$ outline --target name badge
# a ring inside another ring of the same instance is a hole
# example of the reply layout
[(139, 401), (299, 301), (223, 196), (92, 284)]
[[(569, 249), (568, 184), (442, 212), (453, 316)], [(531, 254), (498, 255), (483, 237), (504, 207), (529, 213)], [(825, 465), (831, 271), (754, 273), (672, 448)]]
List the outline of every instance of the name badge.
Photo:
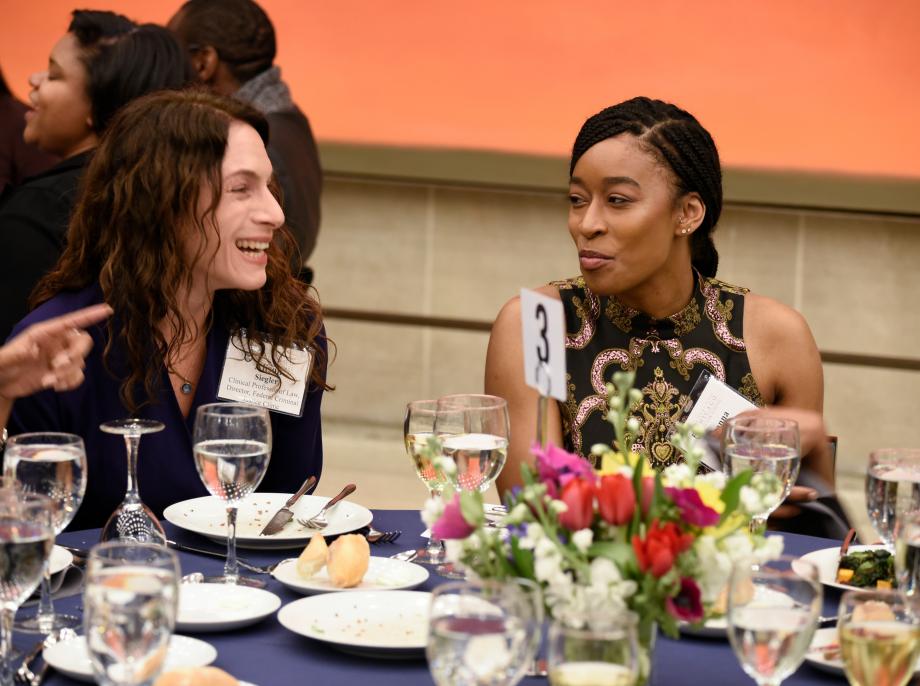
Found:
[[(293, 381), (279, 374), (280, 380), (270, 373), (257, 369), (255, 361), (248, 351), (246, 333), (241, 332), (232, 336), (228, 345), (217, 395), (220, 399), (246, 403), (265, 408), (271, 411), (294, 416), (302, 416), (309, 376), (313, 362), (313, 352), (309, 349), (297, 347), (288, 348), (272, 347), (281, 352), (285, 370), (294, 377)], [(274, 369), (270, 350), (261, 361), (263, 367)]]
[[(684, 423), (701, 425), (705, 430), (715, 429), (725, 423), (728, 419), (748, 410), (756, 409), (756, 406), (735, 390), (710, 373), (704, 370), (692, 388), (688, 401), (684, 408)], [(706, 455), (703, 460), (703, 464), (712, 469), (721, 470), (720, 458), (707, 447)]]

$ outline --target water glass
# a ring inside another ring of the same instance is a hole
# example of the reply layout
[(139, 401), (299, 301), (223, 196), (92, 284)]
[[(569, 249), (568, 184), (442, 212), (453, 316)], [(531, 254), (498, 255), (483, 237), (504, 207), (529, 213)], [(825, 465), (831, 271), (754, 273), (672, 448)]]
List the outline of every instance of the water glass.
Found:
[(86, 568), (86, 586), (84, 594), (84, 625), (88, 649), (96, 682), (104, 686), (149, 686), (162, 670), (176, 619), (178, 603), (179, 562), (175, 553), (156, 544), (112, 542), (98, 545), (91, 549)]
[(483, 580), (445, 583), (434, 590), (430, 605), (428, 642), (426, 652), (431, 673), (437, 686), (512, 686), (522, 679), (535, 654), (536, 646), (535, 635), (539, 629), (532, 597), (514, 581)]
[(730, 576), (727, 609), (728, 636), (732, 647), (744, 671), (760, 686), (777, 686), (799, 667), (810, 645), (817, 626), (823, 597), (817, 568), (809, 562), (790, 556), (782, 556), (774, 560), (756, 564), (741, 561), (735, 565)]
[(54, 507), (50, 499), (42, 495), (25, 493), (8, 486), (0, 489), (0, 686), (13, 686), (14, 678), (10, 663), (14, 617), (17, 609), (36, 589), (53, 546), (54, 534), (52, 519)]
[(760, 510), (752, 514), (751, 531), (758, 534), (765, 530), (768, 517), (789, 495), (798, 476), (801, 458), (799, 427), (793, 420), (755, 415), (741, 415), (730, 419), (726, 422), (722, 440), (722, 451), (724, 467), (729, 475), (734, 475), (748, 469), (754, 472), (750, 485), (759, 498)]
[(895, 591), (846, 591), (841, 598), (838, 619), (838, 633), (845, 673), (852, 686), (905, 686), (913, 676), (920, 653), (920, 620), (907, 607), (902, 596)]
[[(418, 400), (407, 404), (404, 420), (404, 439), (407, 453), (413, 461), (417, 475), (429, 490), (429, 498), (438, 498), (445, 484), (442, 475), (432, 462), (429, 442), (433, 437), (438, 400)], [(415, 551), (412, 561), (417, 563), (438, 565), (445, 561), (444, 543), (431, 535), (426, 546)]]
[(869, 518), (884, 544), (891, 550), (894, 543), (895, 531), (899, 515), (906, 512), (920, 509), (920, 449), (889, 449), (877, 449), (870, 454), (866, 478), (866, 499)]
[(555, 621), (550, 624), (548, 638), (548, 661), (549, 683), (553, 686), (568, 686), (574, 684), (581, 686), (634, 686), (640, 674), (640, 657), (636, 617), (631, 613), (626, 613), (601, 628), (574, 628)]
[(442, 459), (446, 459), (451, 468), (445, 473), (452, 486), (457, 489), (485, 492), (498, 477), (506, 461), (510, 430), (510, 424), (507, 403), (504, 399), (496, 396), (477, 394), (454, 394), (439, 398), (435, 432), (441, 442)]
[[(41, 494), (50, 498), (53, 506), (52, 521), (55, 535), (59, 535), (71, 522), (80, 506), (85, 492), (87, 463), (84, 445), (80, 437), (72, 434), (48, 432), (19, 434), (8, 439), (4, 454), (4, 475), (14, 482), (22, 492)], [(72, 615), (55, 614), (50, 589), (50, 565), (46, 562), (42, 579), (39, 605), (36, 615), (16, 621), (16, 628), (23, 631), (47, 634), (66, 627), (71, 628), (78, 626), (81, 619)]]
[(920, 509), (902, 514), (898, 521), (898, 528), (895, 550), (895, 568), (897, 587), (903, 597), (908, 609), (920, 620)]
[(263, 479), (269, 464), (272, 445), (271, 421), (267, 409), (240, 403), (215, 403), (200, 406), (197, 410), (193, 435), (193, 449), (196, 468), (203, 483), (210, 493), (227, 504), (227, 556), (223, 576), (206, 577), (206, 581), (260, 587), (264, 587), (266, 583), (253, 578), (240, 576), (236, 555), (236, 520), (238, 504), (255, 489)]

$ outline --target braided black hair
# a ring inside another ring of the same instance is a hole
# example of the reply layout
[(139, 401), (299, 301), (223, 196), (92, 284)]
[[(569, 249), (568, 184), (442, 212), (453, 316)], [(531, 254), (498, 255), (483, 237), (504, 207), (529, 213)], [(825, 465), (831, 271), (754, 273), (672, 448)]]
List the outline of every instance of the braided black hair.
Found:
[(187, 0), (176, 15), (180, 20), (174, 29), (182, 42), (192, 51), (209, 46), (215, 49), (221, 61), (225, 63), (236, 80), (242, 84), (272, 67), (276, 54), (276, 38), (273, 26), (265, 11), (252, 0)]
[(712, 237), (722, 206), (722, 178), (718, 152), (711, 136), (691, 114), (669, 103), (644, 97), (637, 97), (605, 109), (591, 117), (584, 123), (574, 143), (570, 166), (570, 176), (577, 162), (590, 147), (606, 139), (627, 133), (636, 137), (640, 145), (652, 153), (674, 173), (679, 196), (692, 192), (698, 193), (705, 207), (705, 218), (691, 236), (691, 258), (693, 266), (704, 276), (715, 276), (718, 265), (718, 255)]

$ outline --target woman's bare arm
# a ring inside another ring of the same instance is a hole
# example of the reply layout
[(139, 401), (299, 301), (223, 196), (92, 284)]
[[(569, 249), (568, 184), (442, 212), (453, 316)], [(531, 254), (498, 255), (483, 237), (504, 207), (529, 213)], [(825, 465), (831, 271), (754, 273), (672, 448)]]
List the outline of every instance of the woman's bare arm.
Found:
[[(516, 297), (508, 302), (501, 310), (492, 328), (486, 360), (485, 379), (485, 392), (506, 399), (508, 403), (511, 431), (507, 463), (497, 479), (497, 487), (500, 495), (515, 486), (521, 484), (520, 466), (525, 463), (532, 464), (533, 458), (529, 451), (537, 433), (537, 416), (538, 392), (524, 383), (520, 298)], [(555, 400), (549, 399), (547, 416), (547, 440), (562, 446), (562, 427), (558, 406)], [(552, 287), (545, 287), (538, 290), (542, 293), (558, 298), (558, 291)]]

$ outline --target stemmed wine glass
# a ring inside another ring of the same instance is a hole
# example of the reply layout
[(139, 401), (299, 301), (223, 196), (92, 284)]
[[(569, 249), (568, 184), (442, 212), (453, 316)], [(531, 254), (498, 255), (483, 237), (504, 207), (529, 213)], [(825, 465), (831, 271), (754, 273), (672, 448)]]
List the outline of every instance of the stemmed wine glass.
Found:
[(480, 580), (447, 583), (437, 587), (432, 594), (429, 615), (429, 632), (426, 653), (431, 673), (437, 686), (472, 686), (482, 684), (497, 686), (512, 686), (521, 680), (536, 651), (535, 635), (540, 629), (532, 597), (514, 581)]
[(727, 618), (729, 641), (743, 669), (759, 686), (777, 686), (799, 667), (810, 645), (818, 623), (822, 600), (822, 588), (818, 580), (818, 570), (812, 563), (790, 556), (782, 556), (776, 559), (756, 564), (740, 561), (733, 567), (728, 589)]
[(438, 411), (436, 415), (435, 432), (441, 443), (442, 456), (449, 459), (451, 466), (446, 475), (455, 489), (485, 492), (497, 478), (506, 461), (510, 430), (507, 402), (501, 397), (478, 394), (456, 394), (441, 397), (438, 401)]
[(920, 621), (920, 509), (902, 513), (898, 520), (898, 530), (895, 549), (895, 567), (898, 591), (902, 594), (908, 610)]
[(750, 528), (753, 533), (762, 533), (766, 528), (767, 518), (789, 495), (798, 476), (801, 459), (799, 428), (797, 422), (787, 419), (747, 415), (741, 415), (727, 420), (722, 439), (723, 461), (729, 476), (749, 469), (755, 473), (750, 485), (760, 498), (761, 510), (753, 514)]
[(855, 686), (874, 686), (881, 684), (888, 686), (905, 686), (912, 678), (920, 651), (920, 619), (909, 610), (900, 594), (892, 591), (845, 591), (841, 598), (838, 617), (838, 632), (844, 669), (849, 683)]
[(105, 422), (99, 426), (103, 432), (124, 436), (127, 456), (127, 484), (125, 498), (108, 519), (102, 531), (101, 542), (118, 541), (166, 545), (166, 535), (162, 525), (150, 509), (140, 499), (137, 475), (137, 467), (140, 439), (144, 434), (162, 431), (166, 427), (159, 421), (133, 418)]
[(198, 407), (194, 427), (193, 446), (196, 468), (205, 486), (211, 494), (227, 504), (227, 555), (223, 576), (207, 577), (205, 581), (259, 587), (264, 587), (266, 583), (249, 577), (240, 576), (236, 556), (236, 520), (238, 504), (260, 484), (268, 468), (272, 445), (272, 437), (270, 417), (266, 409), (241, 403), (214, 403)]
[(893, 550), (896, 529), (899, 516), (905, 512), (920, 509), (920, 449), (879, 449), (871, 452), (866, 477), (866, 499), (869, 518), (881, 539), (889, 551)]
[(155, 544), (111, 542), (94, 546), (88, 558), (86, 571), (87, 579), (84, 599), (87, 648), (96, 682), (105, 686), (138, 686), (150, 684), (159, 674), (164, 665), (177, 614), (179, 566), (178, 559), (172, 551)]
[[(7, 443), (4, 456), (4, 474), (23, 492), (40, 494), (49, 498), (53, 504), (52, 523), (55, 535), (59, 535), (70, 524), (82, 501), (86, 486), (86, 456), (83, 441), (79, 436), (65, 433), (27, 433), (11, 437)], [(50, 589), (50, 564), (46, 562), (42, 581), (39, 606), (35, 616), (16, 621), (16, 629), (46, 634), (65, 628), (72, 628), (79, 625), (80, 619), (76, 616), (55, 614)]]
[[(439, 497), (445, 484), (443, 476), (430, 459), (429, 439), (434, 438), (435, 426), (438, 404), (438, 400), (419, 400), (408, 403), (404, 420), (404, 439), (407, 452), (412, 459), (418, 476), (427, 487), (431, 498)], [(417, 550), (411, 561), (422, 564), (439, 564), (445, 561), (444, 543), (431, 535), (425, 548)]]
[(24, 493), (11, 487), (0, 488), (0, 628), (0, 686), (13, 686), (14, 678), (10, 663), (14, 617), (19, 605), (29, 597), (39, 584), (44, 568), (53, 546), (54, 528), (52, 523), (53, 505), (50, 499), (40, 494)]

